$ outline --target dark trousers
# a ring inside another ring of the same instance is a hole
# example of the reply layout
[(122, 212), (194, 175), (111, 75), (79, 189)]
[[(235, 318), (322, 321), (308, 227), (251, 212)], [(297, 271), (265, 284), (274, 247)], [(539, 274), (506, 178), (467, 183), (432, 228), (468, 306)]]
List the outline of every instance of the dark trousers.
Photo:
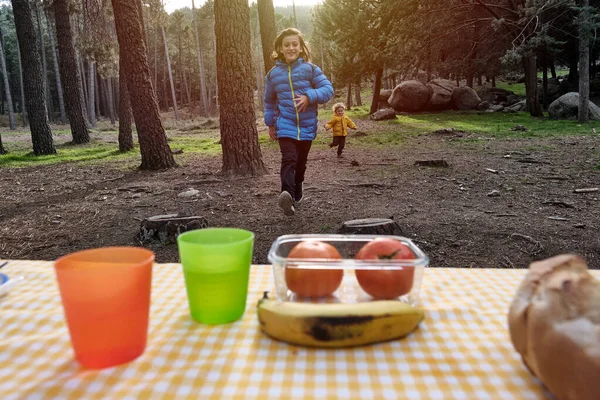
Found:
[(300, 185), (304, 180), (307, 158), (312, 144), (311, 140), (301, 141), (289, 138), (279, 138), (278, 141), (282, 156), (280, 176), (281, 178), (281, 191), (287, 191), (295, 200), (296, 187)]
[(332, 147), (338, 146), (337, 153), (339, 155), (341, 155), (343, 150), (345, 146), (346, 137), (344, 136), (334, 136), (333, 138)]

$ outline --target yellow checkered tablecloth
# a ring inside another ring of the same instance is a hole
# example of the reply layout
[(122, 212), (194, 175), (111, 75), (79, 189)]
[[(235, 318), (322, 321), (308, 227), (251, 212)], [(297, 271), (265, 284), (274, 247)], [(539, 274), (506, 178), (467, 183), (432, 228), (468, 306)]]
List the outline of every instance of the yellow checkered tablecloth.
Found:
[(508, 337), (506, 314), (510, 300), (526, 270), (474, 269), (427, 269), (423, 281), (420, 302), (428, 311), (418, 330), (405, 339), (360, 348), (327, 350), (297, 347), (269, 339), (259, 329), (256, 314), (256, 303), (264, 291), (273, 287), (271, 268), (267, 266), (252, 266), (246, 312), (242, 320), (227, 325), (207, 326), (193, 322), (189, 315), (182, 270), (179, 264), (158, 264), (154, 265), (150, 328), (147, 349), (143, 355), (128, 364), (97, 371), (85, 370), (74, 360), (55, 279), (52, 261), (12, 261), (1, 271), (12, 277), (22, 275), (26, 279), (0, 299), (0, 399), (93, 398), (124, 399), (187, 398), (277, 398), (446, 399), (543, 399), (544, 391), (524, 368)]

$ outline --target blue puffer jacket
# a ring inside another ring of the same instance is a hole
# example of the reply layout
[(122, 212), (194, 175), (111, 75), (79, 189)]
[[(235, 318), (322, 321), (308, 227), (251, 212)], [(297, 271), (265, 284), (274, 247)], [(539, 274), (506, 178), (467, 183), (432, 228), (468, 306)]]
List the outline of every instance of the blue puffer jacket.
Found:
[[(311, 63), (305, 62), (301, 57), (291, 64), (280, 61), (276, 61), (276, 66), (271, 69), (266, 77), (265, 102), (265, 124), (270, 127), (275, 125), (278, 138), (286, 137), (298, 140), (314, 140), (317, 132), (317, 105), (327, 102), (333, 95), (333, 87), (320, 68)], [(293, 99), (297, 95), (304, 95), (308, 96), (309, 104), (304, 112), (299, 112)]]

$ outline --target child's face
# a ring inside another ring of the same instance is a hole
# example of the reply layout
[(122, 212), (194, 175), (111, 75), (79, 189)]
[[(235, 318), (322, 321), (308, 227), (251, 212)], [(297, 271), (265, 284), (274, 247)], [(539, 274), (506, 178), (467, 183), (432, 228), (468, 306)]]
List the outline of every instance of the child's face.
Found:
[(291, 35), (283, 38), (282, 45), (279, 51), (284, 55), (286, 63), (291, 63), (295, 61), (299, 58), (301, 51), (301, 44), (299, 35)]
[(340, 107), (335, 110), (335, 114), (340, 117), (344, 115), (344, 108)]

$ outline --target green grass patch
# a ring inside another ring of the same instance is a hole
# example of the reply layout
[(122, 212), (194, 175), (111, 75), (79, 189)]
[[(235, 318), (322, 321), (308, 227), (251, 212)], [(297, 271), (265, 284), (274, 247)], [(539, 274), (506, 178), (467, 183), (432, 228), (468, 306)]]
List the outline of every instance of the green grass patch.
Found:
[(103, 143), (93, 143), (84, 145), (74, 145), (68, 144), (56, 145), (57, 155), (48, 155), (36, 156), (29, 150), (20, 150), (1, 156), (0, 157), (0, 167), (11, 167), (16, 168), (37, 165), (47, 165), (68, 162), (73, 162), (92, 163), (110, 161), (133, 161), (139, 158), (139, 150), (126, 153), (120, 153), (114, 145)]
[[(381, 122), (390, 125), (400, 125), (405, 133), (421, 134), (447, 128), (452, 128), (468, 132), (478, 133), (493, 137), (544, 137), (566, 135), (593, 135), (592, 128), (600, 129), (600, 121), (593, 121), (584, 125), (579, 124), (571, 120), (552, 120), (544, 118), (532, 118), (529, 113), (524, 112), (516, 113), (494, 113), (455, 111), (447, 111), (439, 113), (423, 113), (407, 115), (399, 115), (397, 119)], [(522, 125), (529, 129), (528, 131), (515, 131), (511, 130), (517, 125)]]
[(512, 91), (515, 95), (523, 97), (525, 97), (526, 92), (524, 83), (513, 83), (509, 82), (497, 81), (496, 83), (496, 87), (499, 88)]
[[(457, 143), (476, 144), (487, 138), (512, 138), (593, 135), (592, 129), (600, 130), (600, 121), (592, 121), (584, 126), (572, 120), (550, 120), (546, 118), (533, 118), (527, 113), (489, 113), (474, 111), (447, 111), (435, 113), (398, 114), (397, 119), (379, 122), (376, 130), (369, 131), (370, 123), (358, 123), (359, 130), (363, 131), (368, 135), (362, 136), (348, 136), (349, 144), (358, 148), (401, 145), (410, 137), (430, 134), (436, 130), (452, 128), (469, 133)], [(128, 153), (118, 152), (117, 132), (105, 133), (102, 140), (97, 139), (86, 145), (56, 144), (57, 155), (35, 156), (31, 154), (31, 141), (20, 131), (20, 138), (14, 138), (15, 132), (0, 132), (5, 148), (11, 153), (0, 156), (0, 167), (9, 167), (13, 168), (71, 162), (88, 164), (114, 161), (125, 168), (134, 167), (140, 164), (140, 154), (139, 147)], [(198, 132), (192, 132), (191, 126), (189, 131), (180, 131), (169, 135), (169, 144), (172, 150), (182, 150), (184, 154), (176, 156), (179, 163), (184, 163), (191, 155), (200, 155), (218, 156), (221, 152), (218, 130), (202, 129)], [(331, 140), (331, 132), (324, 133), (322, 127), (332, 114), (331, 109), (321, 109), (319, 113), (319, 132), (313, 146), (326, 147)], [(369, 106), (365, 105), (347, 110), (347, 116), (357, 121), (369, 119)], [(277, 141), (271, 141), (264, 128), (258, 138), (260, 146), (267, 151), (278, 150)], [(61, 138), (56, 142), (63, 142), (70, 139), (64, 135), (70, 135), (69, 130), (54, 130), (54, 134)], [(529, 131), (512, 131), (516, 125), (524, 125)]]

